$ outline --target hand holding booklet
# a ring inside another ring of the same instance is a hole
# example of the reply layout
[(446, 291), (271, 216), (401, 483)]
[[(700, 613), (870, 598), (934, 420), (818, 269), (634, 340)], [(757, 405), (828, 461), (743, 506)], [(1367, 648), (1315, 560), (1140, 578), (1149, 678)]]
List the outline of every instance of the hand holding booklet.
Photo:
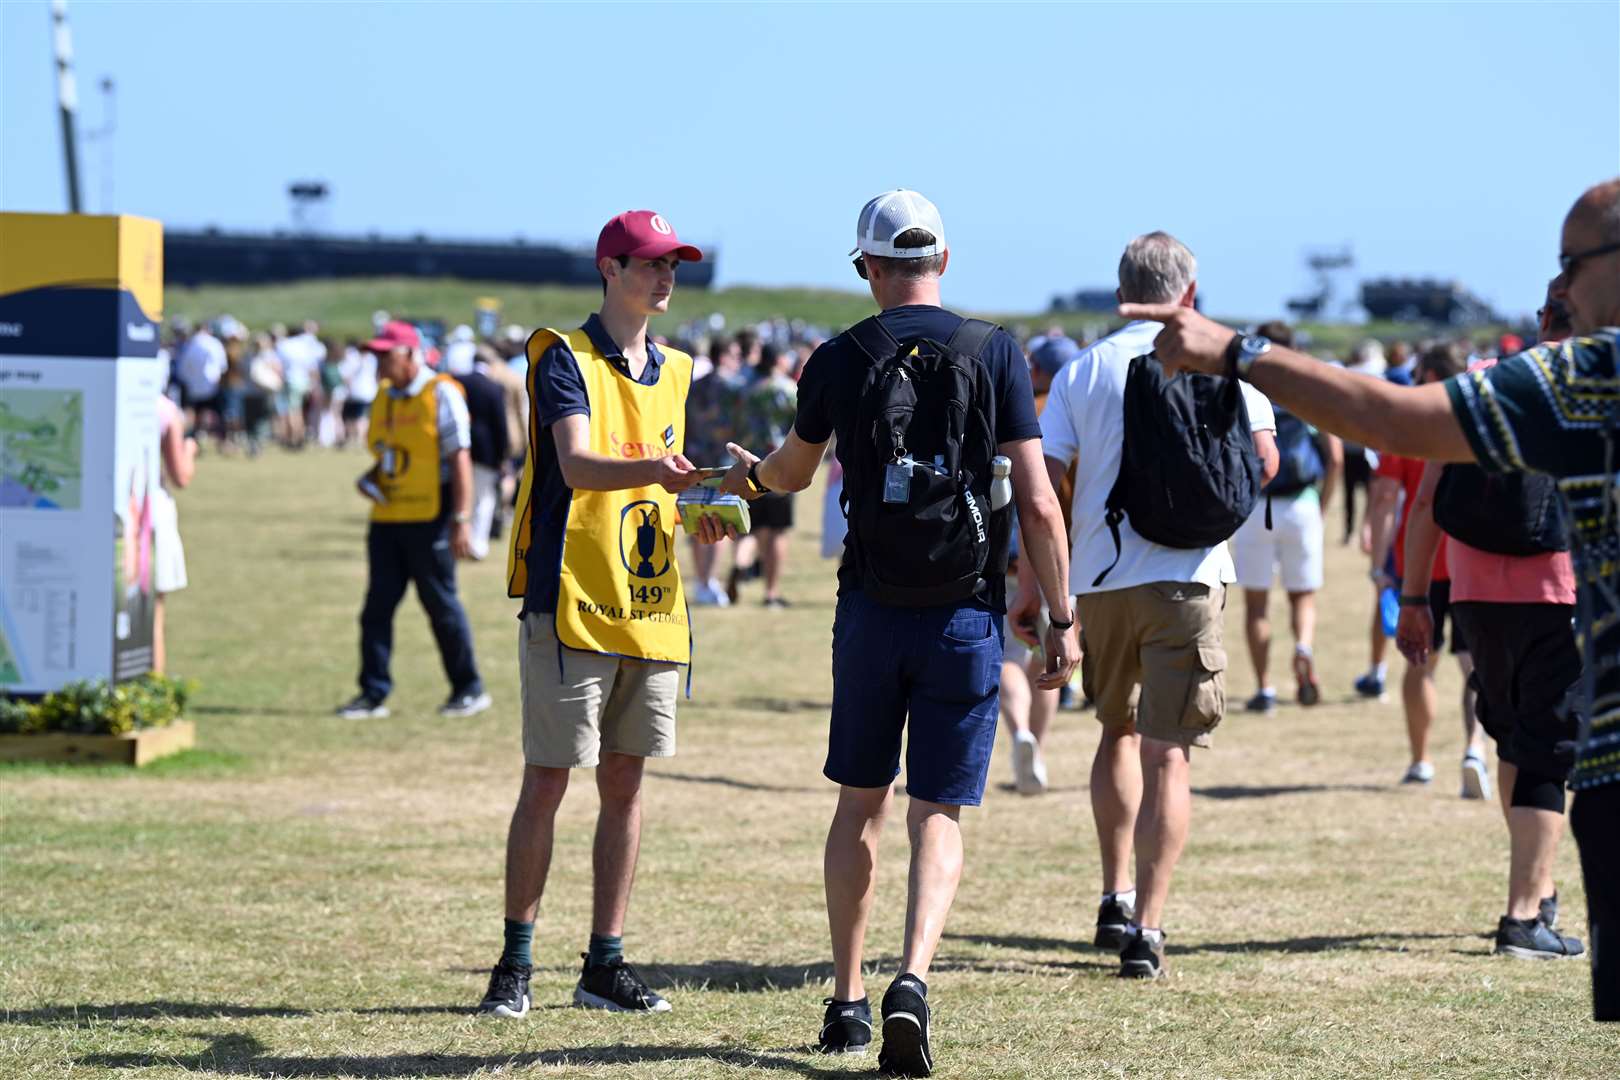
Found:
[[(733, 527), (739, 536), (748, 533), (751, 527), (748, 504), (740, 497), (722, 492), (710, 484), (710, 480), (706, 478), (697, 485), (682, 491), (677, 497), (677, 506), (684, 529), (689, 535), (698, 531), (700, 518), (705, 515), (716, 516), (723, 524)], [(724, 470), (715, 470), (723, 475)]]

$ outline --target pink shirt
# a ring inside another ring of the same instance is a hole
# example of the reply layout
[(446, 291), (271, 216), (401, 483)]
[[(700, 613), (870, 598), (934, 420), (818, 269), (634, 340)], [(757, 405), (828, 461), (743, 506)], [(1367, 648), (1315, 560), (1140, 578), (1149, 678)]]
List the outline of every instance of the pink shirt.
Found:
[[(1498, 603), (1540, 603), (1574, 605), (1576, 599), (1575, 583), (1570, 553), (1564, 552), (1518, 557), (1481, 551), (1448, 537), (1447, 545), (1451, 583), (1451, 600)], [(1495, 365), (1496, 359), (1485, 359), (1470, 365), (1470, 372)]]

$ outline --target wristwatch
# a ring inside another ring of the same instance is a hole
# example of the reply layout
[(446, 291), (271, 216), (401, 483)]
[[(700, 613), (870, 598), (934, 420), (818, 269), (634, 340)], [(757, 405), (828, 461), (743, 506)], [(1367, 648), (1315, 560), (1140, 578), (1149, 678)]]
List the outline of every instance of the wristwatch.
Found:
[(1229, 374), (1233, 377), (1246, 380), (1254, 361), (1272, 348), (1272, 341), (1262, 336), (1238, 333), (1227, 347), (1226, 357)]
[(1070, 619), (1066, 622), (1060, 621), (1049, 616), (1048, 622), (1051, 627), (1060, 631), (1066, 631), (1074, 626), (1074, 617), (1072, 613)]
[(1429, 599), (1427, 595), (1416, 596), (1403, 594), (1399, 598), (1399, 606), (1404, 608), (1407, 607), (1425, 607), (1429, 606)]
[(756, 493), (761, 494), (770, 493), (770, 489), (760, 479), (757, 473), (759, 462), (757, 461), (750, 465), (747, 474), (747, 478), (749, 483)]
[(472, 516), (470, 512), (456, 512), (453, 519), (456, 524), (468, 524), (472, 521)]

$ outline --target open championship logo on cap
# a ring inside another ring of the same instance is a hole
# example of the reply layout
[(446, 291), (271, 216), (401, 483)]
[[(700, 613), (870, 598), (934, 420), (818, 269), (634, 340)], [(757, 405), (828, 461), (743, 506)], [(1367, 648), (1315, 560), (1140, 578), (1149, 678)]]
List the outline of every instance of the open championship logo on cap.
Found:
[(654, 230), (663, 235), (673, 235), (673, 229), (663, 217), (659, 214), (655, 213), (649, 218), (649, 223)]

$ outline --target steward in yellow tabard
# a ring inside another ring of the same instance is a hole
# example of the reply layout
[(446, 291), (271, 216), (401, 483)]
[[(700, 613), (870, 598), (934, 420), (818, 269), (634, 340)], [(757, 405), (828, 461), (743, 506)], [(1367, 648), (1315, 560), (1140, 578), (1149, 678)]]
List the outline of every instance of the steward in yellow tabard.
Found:
[(462, 394), (459, 384), (446, 375), (429, 375), (414, 394), (402, 397), (393, 383), (383, 379), (371, 407), (368, 439), (376, 464), (373, 479), (383, 498), (372, 505), (371, 520), (378, 522), (425, 522), (437, 520), (441, 512), (443, 482), (441, 478), (439, 405), (438, 400), (441, 385)]
[[(559, 560), (534, 570), (556, 575), (555, 632), (560, 644), (568, 648), (631, 658), (686, 664), (690, 658), (690, 629), (676, 553), (677, 516), (674, 493), (654, 482), (615, 490), (572, 490), (566, 513)], [(659, 349), (658, 380), (650, 385), (626, 378), (593, 341), (593, 335), (583, 328), (574, 331), (538, 330), (527, 342), (531, 384), (544, 376), (544, 365), (568, 362), (552, 350), (565, 349), (578, 373), (589, 417), (587, 451), (611, 460), (644, 462), (678, 456), (684, 443), (685, 402), (691, 381), (692, 359), (674, 348)], [(530, 506), (535, 469), (532, 457), (526, 464), (518, 496), (519, 513), (508, 561), (509, 596), (527, 596), (529, 565), (517, 553), (529, 551), (535, 534)]]
[[(507, 842), (505, 946), (479, 1010), (499, 1016), (521, 1017), (528, 1008), (532, 936), (552, 848), (555, 815), (573, 768), (594, 768), (599, 799), (592, 933), (573, 1003), (617, 1011), (665, 1011), (671, 1006), (623, 962), (622, 931), (639, 842), (643, 760), (675, 753), (675, 707), (691, 648), (691, 630), (676, 557), (676, 496), (700, 477), (684, 454), (686, 400), (692, 376), (692, 358), (649, 339), (648, 318), (667, 312), (678, 262), (701, 260), (699, 249), (681, 243), (662, 216), (646, 210), (621, 213), (602, 229), (595, 254), (604, 289), (602, 308), (575, 331), (539, 330), (528, 341), (530, 417), (527, 452), (508, 564), (508, 593), (523, 600), (519, 621), (525, 777)], [(716, 517), (706, 516), (697, 535), (710, 544), (723, 538)]]
[(367, 591), (361, 614), (361, 665), (358, 696), (337, 710), (344, 720), (387, 717), (386, 700), (393, 686), (390, 672), (394, 615), (410, 584), (427, 613), (452, 692), (439, 711), (442, 716), (460, 718), (483, 711), (492, 705), (477, 669), (470, 626), (457, 592), (456, 560), (471, 556), (471, 424), (461, 385), (424, 367), (419, 333), (409, 322), (389, 322), (366, 347), (375, 354), (381, 383), (371, 410), (368, 440), (376, 464), (358, 480), (357, 489), (371, 501), (371, 520), (367, 535)]

